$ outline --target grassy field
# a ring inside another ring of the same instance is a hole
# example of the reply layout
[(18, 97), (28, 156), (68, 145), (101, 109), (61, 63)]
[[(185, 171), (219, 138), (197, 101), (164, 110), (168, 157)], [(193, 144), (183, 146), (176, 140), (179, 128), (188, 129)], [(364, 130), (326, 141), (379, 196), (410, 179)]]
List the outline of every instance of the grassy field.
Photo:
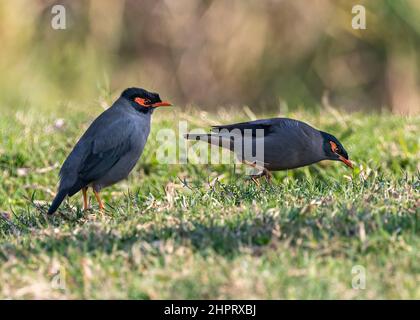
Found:
[[(158, 163), (155, 156), (157, 131), (162, 128), (176, 128), (179, 120), (188, 120), (191, 127), (207, 127), (213, 124), (247, 120), (254, 116), (248, 111), (204, 113), (194, 109), (184, 112), (176, 110), (157, 111), (154, 116), (153, 129), (144, 153), (129, 179), (102, 192), (107, 204), (106, 214), (101, 215), (94, 200), (92, 210), (81, 212), (81, 195), (71, 198), (54, 217), (46, 217), (45, 211), (55, 192), (59, 167), (78, 138), (101, 108), (96, 106), (87, 111), (73, 112), (64, 108), (58, 120), (57, 111), (5, 111), (0, 120), (0, 298), (129, 298), (150, 299), (169, 298), (204, 299), (208, 298), (309, 299), (420, 298), (420, 236), (419, 215), (420, 200), (419, 147), (420, 117), (405, 118), (389, 115), (343, 114), (325, 111), (318, 114), (299, 112), (287, 114), (336, 135), (343, 143), (356, 165), (354, 172), (338, 162), (327, 162), (292, 171), (275, 173), (274, 184), (256, 186), (241, 174), (245, 168), (229, 165), (166, 165)], [(366, 289), (352, 289), (354, 266), (363, 266), (366, 276)], [(258, 117), (279, 115), (267, 114)]]

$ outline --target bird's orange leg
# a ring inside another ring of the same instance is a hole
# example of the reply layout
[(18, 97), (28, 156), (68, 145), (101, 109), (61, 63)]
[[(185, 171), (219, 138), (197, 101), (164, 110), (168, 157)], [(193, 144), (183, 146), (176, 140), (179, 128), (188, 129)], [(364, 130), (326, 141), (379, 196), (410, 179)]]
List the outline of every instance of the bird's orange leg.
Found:
[(251, 175), (250, 177), (253, 182), (258, 186), (260, 186), (260, 184), (258, 180), (256, 180), (262, 177), (265, 176), (268, 183), (269, 182), (270, 184), (272, 175), (267, 169), (266, 170), (263, 166), (262, 168), (258, 166), (257, 165), (255, 161), (254, 163), (244, 160), (243, 162), (247, 165), (248, 165), (256, 169), (261, 170), (261, 172), (255, 175)]
[(267, 182), (270, 184), (272, 183), (272, 178), (273, 176), (271, 172), (264, 168), (263, 171), (265, 177)]
[(260, 186), (260, 184), (258, 180), (256, 179), (258, 179), (262, 176), (255, 175), (254, 176), (250, 176), (251, 180), (258, 186)]
[(87, 190), (89, 188), (82, 188), (83, 200), (83, 210), (87, 210), (88, 209), (88, 205)]
[(102, 211), (104, 210), (104, 206), (99, 194), (99, 192), (98, 192), (94, 190), (93, 190), (97, 201), (99, 205), (100, 210)]

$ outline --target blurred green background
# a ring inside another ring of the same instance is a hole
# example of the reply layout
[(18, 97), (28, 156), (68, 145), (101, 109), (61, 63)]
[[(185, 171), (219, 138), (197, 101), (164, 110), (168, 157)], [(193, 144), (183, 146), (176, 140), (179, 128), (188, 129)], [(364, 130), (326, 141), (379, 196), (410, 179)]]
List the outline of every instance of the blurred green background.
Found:
[[(311, 109), (326, 105), (346, 110), (388, 110), (400, 114), (419, 114), (420, 0), (408, 0), (331, 1), (325, 0), (207, 0), (203, 1), (193, 0), (110, 0), (70, 1), (20, 0), (0, 2), (0, 37), (1, 49), (0, 72), (0, 109), (21, 109), (51, 105), (77, 109), (96, 102), (98, 98), (108, 102), (124, 88), (134, 85), (157, 91), (179, 105), (194, 104), (210, 110), (219, 106), (240, 106), (247, 105), (255, 111), (268, 111), (301, 107)], [(352, 6), (363, 3), (367, 12), (367, 30), (352, 30)], [(67, 29), (55, 31), (51, 26), (53, 4), (62, 4), (66, 7)]]

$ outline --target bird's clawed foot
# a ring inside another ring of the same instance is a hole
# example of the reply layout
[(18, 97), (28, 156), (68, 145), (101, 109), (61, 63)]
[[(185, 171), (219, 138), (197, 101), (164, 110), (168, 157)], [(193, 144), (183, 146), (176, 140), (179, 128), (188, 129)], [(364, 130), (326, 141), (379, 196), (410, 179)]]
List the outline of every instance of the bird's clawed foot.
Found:
[(269, 171), (265, 169), (259, 174), (255, 175), (250, 175), (250, 179), (257, 185), (260, 186), (260, 182), (257, 180), (260, 179), (261, 177), (265, 177), (268, 184), (272, 184), (272, 173)]
[(272, 180), (272, 173), (268, 170), (266, 168), (257, 166), (257, 165), (255, 162), (253, 163), (245, 161), (245, 164), (249, 165), (254, 168), (260, 170), (260, 172), (259, 173), (254, 175), (250, 175), (250, 179), (257, 185), (260, 186), (258, 179), (265, 176), (267, 183), (271, 184)]

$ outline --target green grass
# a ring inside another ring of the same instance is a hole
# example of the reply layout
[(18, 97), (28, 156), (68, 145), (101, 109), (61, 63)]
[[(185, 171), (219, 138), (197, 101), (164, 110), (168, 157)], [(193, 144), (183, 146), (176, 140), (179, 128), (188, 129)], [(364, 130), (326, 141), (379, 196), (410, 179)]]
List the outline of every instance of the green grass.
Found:
[[(155, 114), (152, 133), (143, 156), (127, 180), (102, 192), (108, 206), (105, 215), (98, 213), (96, 202), (88, 212), (81, 212), (81, 196), (72, 197), (54, 217), (46, 217), (45, 211), (55, 192), (59, 167), (77, 139), (100, 109), (96, 107), (88, 113), (63, 111), (64, 127), (53, 126), (57, 118), (52, 113), (18, 112), (7, 111), (0, 120), (0, 298), (138, 298), (142, 299), (175, 298), (199, 299), (214, 298), (286, 298), (345, 299), (420, 298), (419, 209), (420, 202), (419, 145), (420, 117), (404, 118), (387, 114), (378, 115), (326, 113), (314, 114), (299, 112), (286, 115), (306, 121), (338, 136), (357, 165), (353, 172), (340, 163), (326, 162), (302, 169), (276, 173), (273, 185), (256, 186), (243, 177), (244, 168), (230, 165), (162, 165), (155, 160), (155, 135), (160, 128), (176, 128), (179, 120), (187, 119), (191, 127), (247, 120), (245, 112), (221, 112), (204, 116), (195, 109), (184, 113), (176, 111), (159, 111)], [(352, 289), (352, 267), (362, 265), (366, 271), (366, 288), (361, 290)]]

